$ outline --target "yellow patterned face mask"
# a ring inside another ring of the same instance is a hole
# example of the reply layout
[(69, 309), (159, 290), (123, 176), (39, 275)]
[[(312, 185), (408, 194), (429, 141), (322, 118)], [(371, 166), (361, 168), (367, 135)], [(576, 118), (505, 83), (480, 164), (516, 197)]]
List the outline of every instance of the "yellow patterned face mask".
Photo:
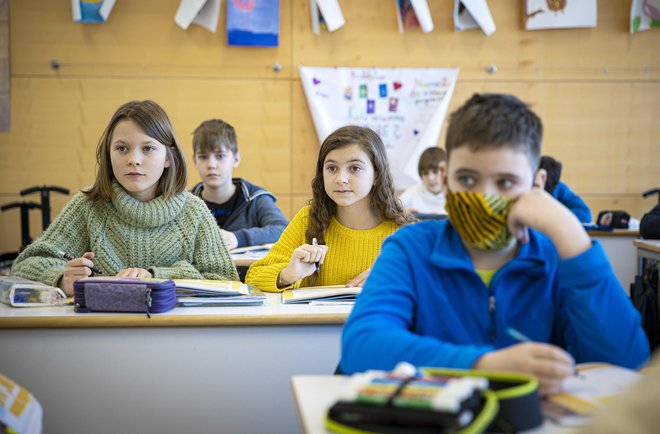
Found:
[(507, 227), (507, 219), (509, 211), (514, 201), (506, 197), (486, 195), (481, 193), (447, 191), (446, 209), (451, 223), (464, 241), (480, 250), (489, 251), (496, 251), (507, 247), (513, 238)]

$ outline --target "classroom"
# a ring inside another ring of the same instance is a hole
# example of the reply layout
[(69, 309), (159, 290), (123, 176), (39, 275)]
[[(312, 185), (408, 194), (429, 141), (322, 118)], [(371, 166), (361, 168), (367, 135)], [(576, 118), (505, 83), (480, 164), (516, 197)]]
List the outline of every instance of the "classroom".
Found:
[[(543, 120), (543, 153), (563, 162), (562, 180), (586, 202), (595, 220), (601, 210), (624, 210), (637, 222), (658, 203), (659, 195), (642, 196), (645, 191), (660, 188), (660, 88), (660, 29), (630, 33), (631, 0), (597, 1), (597, 25), (591, 27), (525, 30), (523, 0), (501, 0), (487, 2), (497, 30), (488, 36), (479, 28), (457, 31), (453, 22), (454, 0), (426, 0), (435, 28), (427, 34), (417, 27), (397, 29), (397, 0), (337, 0), (346, 23), (332, 33), (322, 25), (318, 35), (311, 30), (310, 9), (316, 0), (279, 0), (278, 45), (266, 47), (228, 45), (226, 15), (228, 4), (250, 4), (243, 0), (221, 1), (216, 32), (194, 24), (184, 30), (174, 20), (180, 0), (117, 0), (105, 23), (82, 23), (72, 20), (72, 1), (0, 0), (0, 103), (6, 103), (0, 133), (0, 204), (39, 200), (36, 194), (23, 196), (18, 192), (32, 186), (52, 185), (68, 189), (70, 194), (50, 193), (50, 214), (54, 220), (75, 194), (96, 181), (96, 146), (114, 111), (127, 101), (154, 100), (166, 111), (187, 163), (187, 190), (202, 181), (193, 161), (193, 133), (202, 120), (220, 118), (236, 128), (241, 159), (233, 174), (272, 192), (283, 214), (290, 222), (312, 197), (312, 185), (321, 144), (301, 75), (301, 67), (356, 68), (457, 68), (457, 77), (435, 146), (445, 147), (448, 117), (475, 93), (510, 93), (525, 103)], [(264, 306), (178, 308), (166, 314), (82, 315), (48, 306), (36, 314), (0, 304), (0, 372), (28, 389), (44, 407), (44, 432), (143, 432), (312, 433), (323, 421), (305, 422), (292, 387), (334, 390), (336, 384), (327, 379), (292, 386), (293, 376), (332, 376), (341, 359), (343, 326), (351, 312), (352, 305), (282, 305), (278, 294), (266, 294)], [(628, 292), (641, 267), (637, 228), (587, 234), (601, 243), (619, 284)], [(24, 216), (15, 208), (0, 211), (0, 255), (17, 253), (25, 241), (20, 229), (28, 223), (32, 241), (42, 235), (42, 214), (35, 208)], [(658, 261), (659, 246), (646, 253)]]

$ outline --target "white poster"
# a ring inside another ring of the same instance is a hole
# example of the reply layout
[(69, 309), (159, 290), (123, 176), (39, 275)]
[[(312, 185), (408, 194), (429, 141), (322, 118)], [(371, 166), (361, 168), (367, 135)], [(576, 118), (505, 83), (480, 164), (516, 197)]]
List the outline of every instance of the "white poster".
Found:
[(386, 147), (396, 189), (406, 188), (419, 182), (417, 167), (419, 156), (428, 147), (436, 146), (459, 72), (458, 68), (354, 68), (310, 67), (300, 66), (300, 75), (320, 143), (339, 127), (351, 124), (370, 127), (380, 135)]

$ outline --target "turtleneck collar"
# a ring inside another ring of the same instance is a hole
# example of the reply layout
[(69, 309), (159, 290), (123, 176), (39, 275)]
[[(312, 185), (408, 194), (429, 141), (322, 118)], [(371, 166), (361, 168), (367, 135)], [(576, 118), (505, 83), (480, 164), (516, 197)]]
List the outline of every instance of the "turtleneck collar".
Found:
[(113, 181), (112, 185), (114, 192), (111, 201), (121, 219), (126, 223), (136, 227), (145, 228), (161, 226), (173, 220), (182, 214), (185, 203), (185, 192), (180, 193), (168, 199), (164, 199), (162, 195), (146, 202), (142, 202), (134, 198), (117, 182)]

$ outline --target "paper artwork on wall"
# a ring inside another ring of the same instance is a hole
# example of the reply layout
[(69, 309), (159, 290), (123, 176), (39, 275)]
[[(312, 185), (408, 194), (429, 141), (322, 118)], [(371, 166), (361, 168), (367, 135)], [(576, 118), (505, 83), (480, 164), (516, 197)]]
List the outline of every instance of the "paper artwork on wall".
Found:
[(489, 36), (495, 32), (496, 27), (488, 6), (485, 0), (455, 0), (454, 5), (454, 24), (457, 31), (475, 28), (481, 28), (484, 33)]
[(524, 23), (525, 29), (530, 30), (564, 28), (595, 27), (597, 24), (597, 4), (596, 0), (525, 0)]
[(630, 20), (630, 33), (638, 32), (660, 27), (660, 0), (633, 0), (631, 5)]
[(73, 21), (81, 23), (102, 23), (106, 21), (114, 6), (116, 0), (71, 0)]
[(278, 46), (279, 28), (279, 0), (227, 0), (227, 33), (228, 45), (235, 46), (250, 46), (273, 47)]
[(426, 0), (395, 0), (397, 11), (397, 21), (399, 30), (402, 34), (405, 28), (411, 28), (420, 27), (423, 32), (426, 33), (433, 31), (434, 27), (428, 4)]
[(436, 146), (456, 82), (459, 70), (455, 68), (345, 68), (300, 66), (300, 76), (320, 144), (327, 136), (341, 126), (352, 125), (366, 126), (375, 130), (381, 137), (385, 145), (396, 188), (401, 190), (419, 182), (417, 167), (420, 154), (428, 147)]
[(174, 19), (175, 23), (185, 30), (192, 24), (198, 25), (214, 33), (216, 32), (219, 18), (221, 4), (221, 0), (181, 0)]
[(320, 34), (320, 29), (323, 25), (328, 31), (333, 32), (342, 27), (345, 23), (341, 8), (337, 0), (309, 0), (310, 4), (312, 31), (315, 34)]

